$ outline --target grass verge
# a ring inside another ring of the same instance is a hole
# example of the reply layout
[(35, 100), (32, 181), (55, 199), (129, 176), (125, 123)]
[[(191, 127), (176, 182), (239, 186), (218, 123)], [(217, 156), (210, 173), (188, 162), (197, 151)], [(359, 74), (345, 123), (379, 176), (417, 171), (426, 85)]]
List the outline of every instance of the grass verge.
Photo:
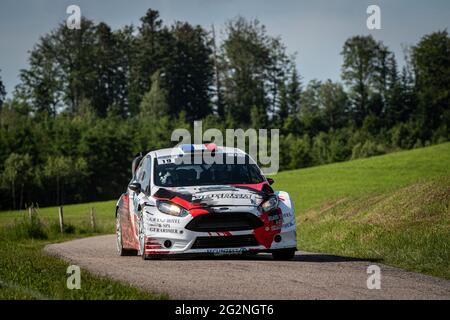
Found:
[(75, 225), (68, 227), (64, 236), (59, 235), (58, 230), (54, 227), (55, 223), (43, 222), (38, 216), (30, 220), (24, 217), (15, 220), (13, 223), (0, 227), (0, 299), (97, 299), (102, 300), (121, 299), (166, 299), (166, 296), (146, 292), (126, 284), (91, 274), (85, 270), (81, 270), (81, 289), (69, 290), (66, 284), (68, 263), (60, 259), (44, 254), (42, 249), (46, 244), (74, 239), (96, 234)]
[(288, 191), (293, 198), (297, 210), (298, 226), (298, 248), (307, 251), (323, 252), (352, 257), (377, 259), (387, 264), (418, 272), (450, 279), (450, 142), (440, 145), (365, 159), (279, 173), (275, 178), (275, 189)]
[(344, 199), (330, 203), (316, 209), (309, 210), (299, 218), (299, 246), (302, 250), (313, 251), (319, 251), (347, 256), (380, 260), (384, 263), (413, 271), (450, 279), (450, 176), (431, 181), (418, 183), (400, 189), (394, 192)]

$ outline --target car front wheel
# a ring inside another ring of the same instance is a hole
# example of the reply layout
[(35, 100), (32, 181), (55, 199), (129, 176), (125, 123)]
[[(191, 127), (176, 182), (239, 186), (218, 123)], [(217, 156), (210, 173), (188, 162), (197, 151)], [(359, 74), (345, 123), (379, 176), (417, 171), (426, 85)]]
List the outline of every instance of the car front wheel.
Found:
[(274, 260), (278, 260), (283, 261), (291, 260), (293, 259), (295, 255), (296, 249), (292, 248), (293, 249), (280, 249), (272, 252), (272, 256)]

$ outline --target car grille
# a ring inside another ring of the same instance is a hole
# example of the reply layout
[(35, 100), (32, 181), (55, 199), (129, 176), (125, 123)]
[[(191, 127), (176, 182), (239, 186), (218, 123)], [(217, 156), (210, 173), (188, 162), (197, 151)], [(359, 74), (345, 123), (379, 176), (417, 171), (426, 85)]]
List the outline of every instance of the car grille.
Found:
[(263, 226), (263, 222), (256, 216), (250, 213), (246, 212), (232, 212), (228, 213), (212, 213), (200, 215), (196, 217), (186, 225), (186, 229), (193, 231), (202, 232), (221, 232), (230, 231), (251, 230)]
[(234, 236), (221, 236), (201, 237), (197, 237), (191, 249), (197, 249), (218, 248), (227, 248), (246, 247), (257, 246), (259, 245), (257, 241), (253, 235), (238, 235)]

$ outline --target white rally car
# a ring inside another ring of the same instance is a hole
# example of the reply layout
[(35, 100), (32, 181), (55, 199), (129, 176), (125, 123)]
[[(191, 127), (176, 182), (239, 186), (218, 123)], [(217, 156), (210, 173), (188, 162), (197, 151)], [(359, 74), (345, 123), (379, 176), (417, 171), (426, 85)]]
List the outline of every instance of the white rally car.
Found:
[[(120, 255), (141, 255), (145, 260), (172, 256), (207, 254), (219, 255), (270, 252), (275, 260), (292, 260), (296, 250), (296, 228), (294, 208), (288, 192), (272, 190), (273, 179), (264, 177), (256, 163), (244, 152), (235, 148), (218, 147), (212, 144), (204, 145), (182, 145), (178, 147), (147, 152), (138, 154), (132, 165), (133, 177), (126, 191), (117, 202), (116, 214), (117, 249)], [(197, 157), (208, 152), (222, 161), (206, 161), (203, 156)]]

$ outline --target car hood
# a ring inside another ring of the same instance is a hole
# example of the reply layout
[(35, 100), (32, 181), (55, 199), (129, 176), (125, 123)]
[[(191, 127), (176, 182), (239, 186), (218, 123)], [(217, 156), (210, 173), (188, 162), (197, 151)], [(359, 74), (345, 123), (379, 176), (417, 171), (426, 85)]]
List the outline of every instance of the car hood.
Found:
[(255, 189), (244, 187), (221, 185), (216, 185), (212, 186), (184, 187), (171, 188), (167, 188), (171, 191), (191, 196), (191, 201), (204, 204), (211, 207), (218, 206), (259, 206), (264, 199), (264, 193)]

